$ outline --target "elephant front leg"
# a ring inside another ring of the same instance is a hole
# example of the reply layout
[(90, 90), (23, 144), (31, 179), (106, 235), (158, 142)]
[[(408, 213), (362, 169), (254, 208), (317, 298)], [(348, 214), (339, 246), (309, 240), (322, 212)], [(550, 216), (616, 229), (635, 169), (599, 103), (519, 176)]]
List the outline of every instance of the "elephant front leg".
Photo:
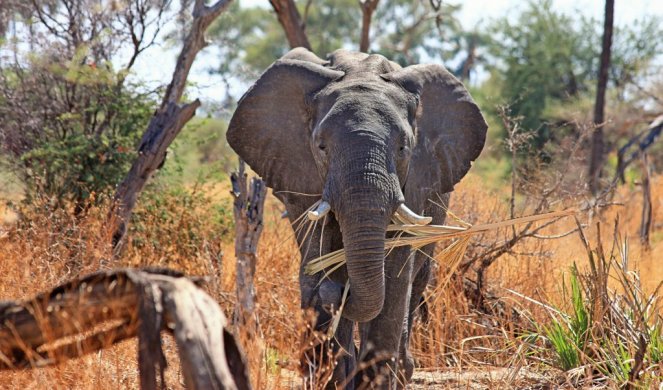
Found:
[[(333, 280), (319, 273), (314, 275), (306, 275), (305, 266), (312, 260), (341, 247), (341, 238), (339, 229), (335, 221), (331, 219), (324, 227), (319, 223), (307, 233), (301, 233), (297, 238), (301, 253), (301, 261), (299, 274), (302, 309), (312, 311), (315, 318), (304, 336), (305, 348), (301, 356), (300, 364), (305, 380), (305, 388), (319, 388), (321, 383), (326, 383), (326, 388), (337, 389), (342, 387), (353, 388), (352, 375), (355, 369), (356, 357), (352, 336), (353, 332), (353, 323), (345, 319), (341, 319), (333, 336), (327, 339), (335, 311), (339, 309), (343, 295), (344, 283), (340, 280)], [(291, 213), (289, 208), (289, 215), (299, 215), (296, 211)], [(301, 230), (306, 232), (306, 227)]]
[[(431, 274), (431, 260), (433, 256), (436, 244), (428, 244), (414, 254), (414, 261), (412, 286), (406, 322), (402, 335), (400, 349), (400, 358), (399, 383), (409, 383), (414, 372), (415, 363), (409, 348), (414, 318), (422, 302), (424, 292), (429, 282)], [(443, 194), (436, 197), (438, 202), (430, 203), (428, 208), (425, 210), (425, 214), (433, 217), (433, 224), (443, 225), (446, 219), (446, 214), (445, 210), (448, 206), (450, 194)]]
[(410, 294), (413, 263), (409, 248), (399, 248), (391, 251), (385, 262), (385, 280), (386, 290), (384, 307), (381, 313), (374, 319), (367, 323), (360, 324), (361, 341), (359, 363), (360, 370), (354, 379), (359, 388), (369, 388), (392, 389), (397, 387), (399, 379), (396, 374), (399, 369), (398, 361), (401, 338), (405, 323)]
[[(430, 274), (431, 262), (429, 256), (433, 255), (434, 245), (430, 245), (421, 249), (421, 252), (414, 253), (414, 260), (413, 279), (410, 297), (405, 324), (403, 329), (399, 351), (399, 384), (405, 384), (409, 383), (414, 373), (415, 363), (410, 351), (410, 340), (412, 333), (413, 321), (422, 301), (424, 291), (430, 278)], [(406, 388), (403, 385), (398, 388)]]
[(334, 321), (334, 316), (342, 298), (342, 286), (334, 281), (328, 279), (319, 281), (319, 288), (310, 294), (314, 295), (310, 302), (310, 306), (304, 308), (313, 308), (315, 317), (313, 326), (308, 329), (304, 338), (305, 348), (302, 354), (300, 363), (305, 379), (305, 388), (321, 388), (321, 384), (326, 384), (325, 389), (354, 389), (353, 375), (355, 372), (356, 356), (353, 338), (353, 331), (354, 323), (344, 318), (340, 318), (338, 325), (332, 335), (330, 328)]

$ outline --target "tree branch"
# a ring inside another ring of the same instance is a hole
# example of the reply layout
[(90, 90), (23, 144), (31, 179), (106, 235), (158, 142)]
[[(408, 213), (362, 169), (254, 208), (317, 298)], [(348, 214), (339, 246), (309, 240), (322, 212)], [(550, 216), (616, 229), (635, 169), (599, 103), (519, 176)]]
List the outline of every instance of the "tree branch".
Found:
[(362, 10), (362, 25), (360, 45), (360, 52), (368, 52), (370, 45), (370, 26), (372, 15), (376, 8), (380, 0), (358, 0)]
[(270, 3), (277, 15), (278, 20), (284, 30), (287, 39), (291, 48), (303, 47), (309, 50), (312, 50), (307, 36), (304, 29), (304, 24), (293, 0), (270, 0)]
[(151, 120), (138, 148), (138, 156), (134, 162), (127, 176), (119, 185), (114, 196), (114, 202), (109, 215), (113, 233), (113, 239), (114, 255), (118, 256), (123, 246), (127, 226), (138, 196), (153, 173), (164, 163), (167, 149), (186, 123), (195, 115), (195, 111), (201, 105), (199, 100), (183, 105), (178, 104), (184, 92), (189, 72), (197, 53), (206, 46), (204, 35), (209, 26), (228, 6), (232, 0), (221, 0), (210, 6), (204, 6), (204, 0), (196, 0), (193, 13), (194, 18), (191, 29), (186, 38), (176, 64), (171, 81), (163, 98), (161, 105)]

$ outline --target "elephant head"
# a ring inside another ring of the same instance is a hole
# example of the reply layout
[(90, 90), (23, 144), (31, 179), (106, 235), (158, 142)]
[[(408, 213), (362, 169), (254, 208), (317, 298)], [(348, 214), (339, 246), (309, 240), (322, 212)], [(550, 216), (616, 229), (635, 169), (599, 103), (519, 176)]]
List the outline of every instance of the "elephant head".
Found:
[(345, 318), (362, 322), (372, 320), (383, 309), (385, 289), (384, 265), (386, 228), (393, 214), (398, 211), (405, 220), (415, 223), (428, 222), (404, 207), (405, 195), (417, 202), (420, 213), (426, 198), (432, 191), (443, 193), (452, 191), (454, 186), (466, 173), (483, 148), (487, 126), (479, 110), (462, 84), (440, 65), (416, 65), (403, 68), (381, 56), (338, 50), (325, 61), (298, 47), (267, 69), (241, 99), (229, 125), (227, 136), (230, 146), (276, 191), (322, 196), (322, 206), (310, 215), (314, 218), (331, 209), (341, 228), (350, 282), (350, 293), (343, 312)]

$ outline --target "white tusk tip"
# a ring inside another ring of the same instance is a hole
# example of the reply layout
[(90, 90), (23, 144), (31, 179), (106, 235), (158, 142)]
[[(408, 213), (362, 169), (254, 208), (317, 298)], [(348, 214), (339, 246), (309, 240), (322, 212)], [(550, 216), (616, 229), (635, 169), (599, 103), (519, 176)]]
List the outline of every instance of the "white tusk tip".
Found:
[(312, 221), (316, 221), (328, 214), (331, 209), (331, 207), (328, 202), (324, 201), (321, 201), (319, 205), (313, 210), (308, 211), (307, 214), (308, 219)]
[(427, 217), (419, 215), (415, 213), (411, 210), (404, 204), (400, 204), (395, 214), (400, 218), (400, 220), (408, 224), (417, 225), (426, 225), (432, 222), (432, 217)]

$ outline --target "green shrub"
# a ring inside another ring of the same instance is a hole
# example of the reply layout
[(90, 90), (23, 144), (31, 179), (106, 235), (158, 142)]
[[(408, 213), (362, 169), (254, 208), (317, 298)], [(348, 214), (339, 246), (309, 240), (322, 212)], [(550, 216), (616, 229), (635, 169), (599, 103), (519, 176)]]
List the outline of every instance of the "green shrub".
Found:
[[(57, 125), (63, 129), (63, 136), (47, 136), (51, 131), (43, 131), (43, 137), (36, 138), (31, 148), (20, 155), (18, 163), (23, 172), (23, 176), (26, 187), (26, 200), (30, 203), (37, 197), (47, 197), (53, 206), (61, 207), (71, 201), (79, 208), (105, 197), (123, 179), (136, 155), (135, 147), (148, 123), (153, 110), (153, 102), (134, 92), (125, 92), (113, 97), (114, 118), (109, 121), (110, 130), (91, 135), (85, 128), (81, 117), (73, 112), (60, 115)], [(99, 106), (93, 104), (84, 110), (101, 110)]]

